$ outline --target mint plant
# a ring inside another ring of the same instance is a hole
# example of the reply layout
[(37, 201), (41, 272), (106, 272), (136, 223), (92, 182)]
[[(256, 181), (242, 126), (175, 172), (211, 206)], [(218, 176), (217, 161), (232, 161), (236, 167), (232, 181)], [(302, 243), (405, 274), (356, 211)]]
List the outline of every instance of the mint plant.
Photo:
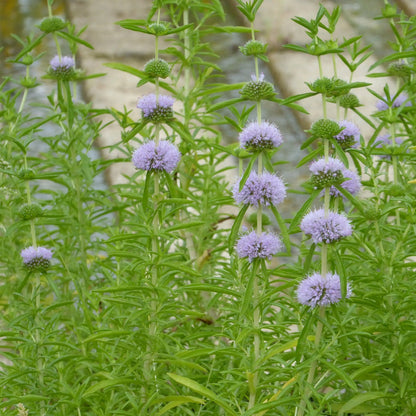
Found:
[[(395, 38), (391, 54), (379, 58), (369, 67), (368, 82), (356, 81), (356, 69), (368, 65), (372, 50), (360, 37), (338, 39), (336, 32), (342, 9), (319, 6), (314, 18), (294, 17), (294, 22), (304, 29), (309, 40), (305, 45), (284, 45), (293, 51), (317, 57), (317, 79), (307, 80), (304, 94), (280, 98), (272, 81), (262, 74), (259, 62), (268, 63), (267, 46), (258, 35), (261, 0), (236, 0), (236, 10), (247, 20), (248, 26), (226, 25), (222, 2), (154, 0), (149, 15), (115, 22), (123, 29), (145, 34), (154, 45), (154, 56), (139, 68), (114, 61), (105, 66), (130, 74), (131, 88), (137, 87), (137, 108), (97, 108), (80, 97), (79, 82), (98, 76), (79, 66), (77, 49), (94, 47), (83, 39), (83, 31), (54, 13), (54, 0), (45, 2), (45, 16), (28, 37), (13, 36), (20, 49), (10, 60), (22, 78), (6, 77), (0, 83), (0, 159), (2, 286), (0, 413), (7, 415), (258, 415), (413, 415), (415, 411), (414, 361), (415, 307), (413, 293), (415, 232), (414, 105), (414, 65), (415, 22), (387, 2), (378, 19), (387, 19)], [(264, 102), (307, 113), (312, 95), (321, 98), (321, 117), (308, 127), (298, 167), (307, 166), (311, 175), (299, 190), (286, 181), (280, 149), (290, 145), (277, 121), (264, 118)], [(238, 51), (253, 64), (243, 83), (223, 83), (221, 61), (210, 46), (210, 35), (228, 37), (236, 32), (246, 36)], [(94, 141), (107, 126), (100, 121), (103, 114), (110, 115), (121, 133), (107, 149), (114, 159), (93, 158)], [(123, 161), (123, 182), (99, 184), (104, 172)], [(288, 216), (282, 214), (289, 192), (303, 195), (305, 201)], [(374, 99), (371, 115), (361, 107), (358, 91)], [(30, 103), (31, 91), (49, 89), (41, 103)], [(226, 124), (234, 142), (227, 145), (219, 127)], [(383, 91), (371, 85), (372, 78), (387, 78)], [(35, 63), (41, 59), (49, 69), (37, 76)], [(38, 54), (39, 48), (50, 40), (55, 50)], [(340, 79), (340, 64), (348, 69), (347, 79)], [(223, 97), (230, 91), (238, 94), (230, 99)]]

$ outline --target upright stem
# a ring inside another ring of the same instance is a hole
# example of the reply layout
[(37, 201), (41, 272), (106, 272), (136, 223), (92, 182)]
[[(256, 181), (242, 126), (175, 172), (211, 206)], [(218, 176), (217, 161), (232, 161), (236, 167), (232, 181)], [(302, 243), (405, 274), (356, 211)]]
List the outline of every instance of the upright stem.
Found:
[[(299, 411), (296, 414), (296, 416), (303, 416), (305, 413), (305, 409), (306, 403), (309, 398), (311, 391), (311, 385), (315, 377), (315, 373), (317, 366), (317, 360), (315, 359), (312, 363), (310, 368), (308, 374), (306, 385), (301, 403), (299, 407)], [(314, 347), (315, 345), (316, 353), (318, 350), (323, 330), (323, 325), (322, 321), (324, 320), (325, 316), (325, 307), (321, 306), (319, 309), (319, 318), (315, 334)]]
[[(399, 183), (398, 161), (398, 158), (396, 154), (394, 154), (391, 156), (393, 168), (393, 184), (396, 185)], [(393, 122), (390, 127), (390, 137), (391, 135), (392, 145), (395, 146), (396, 144), (396, 132), (395, 125)], [(396, 224), (400, 226), (400, 215), (398, 211), (396, 213)]]
[(252, 369), (250, 374), (249, 383), (249, 397), (248, 410), (255, 406), (256, 401), (257, 393), (257, 388), (259, 380), (259, 374), (256, 368), (258, 362), (260, 357), (260, 349), (261, 343), (260, 332), (261, 320), (259, 300), (260, 296), (257, 268), (259, 266), (253, 264), (253, 321), (254, 339), (253, 346), (254, 350), (253, 352)]

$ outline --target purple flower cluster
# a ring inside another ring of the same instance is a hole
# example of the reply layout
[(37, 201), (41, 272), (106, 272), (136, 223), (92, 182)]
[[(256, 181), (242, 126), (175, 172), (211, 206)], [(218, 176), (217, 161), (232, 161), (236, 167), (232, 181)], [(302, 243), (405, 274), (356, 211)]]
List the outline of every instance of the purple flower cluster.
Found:
[[(400, 93), (393, 101), (391, 105), (392, 108), (397, 108), (405, 104), (405, 107), (408, 107), (412, 105), (407, 94), (405, 93)], [(389, 109), (389, 106), (387, 102), (386, 103), (387, 98), (385, 95), (384, 98), (377, 101), (376, 106), (379, 112), (380, 111), (384, 111)]]
[[(298, 287), (297, 292), (298, 301), (302, 304), (313, 307), (318, 306), (325, 306), (339, 302), (342, 298), (340, 280), (339, 276), (335, 273), (327, 273), (327, 274), (325, 279), (321, 274), (315, 273), (302, 280)], [(351, 296), (352, 292), (349, 284), (348, 283), (346, 296), (347, 298)]]
[(342, 171), (344, 164), (340, 160), (335, 158), (330, 157), (326, 161), (324, 157), (313, 162), (312, 162), (309, 168), (312, 174), (317, 175), (323, 175), (321, 174), (330, 175), (334, 175), (338, 171)]
[(259, 235), (254, 231), (250, 233), (242, 236), (238, 241), (236, 247), (237, 253), (240, 258), (246, 258), (246, 256), (251, 263), (255, 258), (265, 259), (269, 259), (278, 252), (282, 250), (282, 243), (279, 237), (273, 234), (263, 233)]
[(358, 127), (352, 122), (346, 120), (338, 121), (339, 126), (344, 128), (339, 134), (334, 136), (334, 137), (342, 149), (354, 148), (358, 146), (360, 139), (360, 131)]
[(52, 256), (52, 251), (44, 247), (35, 247), (31, 246), (26, 248), (21, 251), (21, 256), (24, 264), (28, 269), (33, 270), (41, 270), (41, 271), (45, 270), (49, 267)]
[(155, 141), (150, 141), (145, 143), (134, 152), (132, 157), (132, 161), (136, 168), (148, 171), (153, 170), (171, 172), (175, 169), (180, 160), (181, 155), (176, 146), (168, 141), (161, 140), (157, 146), (156, 145)]
[(49, 74), (56, 79), (63, 80), (70, 80), (74, 78), (75, 74), (75, 62), (73, 58), (68, 56), (59, 57), (57, 54), (50, 62)]
[(329, 244), (338, 241), (343, 238), (352, 234), (352, 228), (350, 222), (344, 215), (330, 211), (325, 215), (325, 209), (317, 209), (319, 210), (312, 211), (305, 216), (301, 222), (300, 227), (303, 232), (307, 235), (310, 235), (314, 243), (324, 243)]
[(258, 175), (254, 172), (252, 172), (241, 190), (239, 190), (240, 184), (240, 180), (234, 185), (233, 194), (234, 198), (237, 203), (248, 204), (256, 207), (260, 205), (265, 206), (281, 204), (286, 196), (286, 187), (281, 179), (275, 175), (264, 171), (263, 175)]
[(242, 148), (250, 150), (258, 150), (271, 149), (280, 146), (283, 142), (282, 136), (278, 128), (274, 124), (264, 121), (260, 123), (254, 122), (248, 123), (239, 136), (239, 140)]
[[(342, 170), (342, 174), (345, 179), (341, 184), (342, 188), (343, 188), (351, 194), (356, 196), (360, 190), (361, 186), (361, 182), (360, 178), (357, 173), (348, 169), (344, 167)], [(342, 195), (338, 189), (334, 186), (330, 186), (330, 195), (336, 197), (340, 196)]]
[(339, 184), (350, 193), (354, 195), (358, 193), (361, 186), (361, 182), (359, 176), (354, 172), (346, 168), (342, 162), (338, 159), (329, 157), (328, 160), (322, 158), (312, 163), (309, 168), (312, 174), (312, 181), (317, 189), (326, 187), (330, 187), (330, 195), (335, 196), (340, 196), (341, 194), (334, 185)]
[(141, 98), (138, 102), (137, 107), (142, 110), (143, 116), (144, 118), (157, 122), (166, 121), (172, 119), (173, 115), (172, 107), (175, 101), (172, 97), (165, 95), (161, 95), (157, 96), (154, 94), (150, 94)]
[(63, 70), (67, 71), (73, 69), (75, 65), (74, 59), (72, 57), (68, 56), (64, 56), (60, 57), (57, 55), (55, 56), (54, 56), (50, 62), (51, 69), (54, 71), (63, 71)]

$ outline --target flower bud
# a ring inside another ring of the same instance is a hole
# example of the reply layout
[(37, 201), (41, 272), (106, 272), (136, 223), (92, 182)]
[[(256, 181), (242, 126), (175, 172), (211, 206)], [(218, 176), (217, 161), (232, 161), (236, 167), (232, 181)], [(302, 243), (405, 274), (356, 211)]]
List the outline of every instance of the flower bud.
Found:
[(324, 139), (331, 139), (341, 131), (341, 127), (334, 121), (327, 119), (320, 119), (312, 124), (311, 129), (311, 133), (315, 136)]
[(43, 19), (39, 26), (38, 26), (40, 30), (46, 33), (50, 33), (58, 31), (64, 29), (66, 26), (66, 22), (61, 19), (61, 18), (54, 16)]
[(37, 204), (32, 203), (30, 204), (25, 204), (19, 209), (18, 213), (19, 217), (23, 220), (31, 220), (38, 217), (42, 216), (42, 208)]
[(25, 54), (22, 58), (20, 62), (25, 65), (30, 66), (34, 61), (33, 57), (29, 54)]
[(311, 84), (307, 84), (312, 91), (323, 94), (328, 94), (332, 89), (333, 81), (327, 77), (323, 77), (316, 80)]
[(38, 85), (37, 80), (35, 77), (25, 76), (27, 77), (21, 78), (20, 83), (23, 87), (28, 88), (28, 89), (36, 87)]
[(388, 70), (389, 75), (402, 77), (404, 78), (409, 77), (412, 73), (412, 67), (403, 62), (396, 62), (389, 65)]
[(349, 93), (348, 94), (342, 95), (339, 100), (339, 103), (341, 107), (346, 108), (354, 108), (360, 106), (362, 106), (361, 105), (357, 96), (353, 94)]
[(382, 13), (383, 17), (387, 18), (391, 18), (397, 16), (397, 11), (396, 7), (388, 3), (387, 3), (383, 9), (382, 8)]
[(274, 88), (272, 84), (268, 82), (264, 81), (264, 76), (262, 73), (258, 80), (252, 75), (252, 81), (246, 83), (240, 92), (242, 98), (253, 101), (258, 101), (270, 99), (274, 98), (275, 94)]
[(170, 67), (168, 63), (164, 60), (162, 59), (153, 59), (146, 63), (144, 70), (146, 74), (150, 77), (155, 78), (166, 78), (169, 76), (170, 72)]
[(22, 169), (18, 172), (18, 176), (20, 179), (27, 180), (33, 179), (35, 176), (35, 172), (31, 169)]
[(263, 55), (266, 53), (267, 45), (260, 41), (256, 40), (251, 40), (247, 42), (244, 45), (239, 47), (239, 48), (243, 55), (248, 56), (253, 56), (258, 57), (259, 55)]
[(148, 31), (157, 36), (161, 36), (167, 33), (168, 29), (167, 25), (166, 25), (163, 23), (153, 23), (148, 26)]
[(332, 81), (332, 87), (331, 91), (327, 94), (330, 97), (338, 97), (346, 94), (349, 93), (350, 89), (348, 82), (345, 81), (340, 79), (335, 79), (333, 80)]

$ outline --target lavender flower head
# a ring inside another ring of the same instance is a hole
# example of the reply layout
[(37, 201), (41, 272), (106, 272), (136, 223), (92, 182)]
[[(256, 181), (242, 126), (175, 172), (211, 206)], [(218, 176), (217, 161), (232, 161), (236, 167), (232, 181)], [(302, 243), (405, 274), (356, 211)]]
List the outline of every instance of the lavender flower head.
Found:
[[(325, 280), (321, 274), (315, 273), (305, 278), (299, 285), (297, 291), (298, 301), (302, 304), (313, 307), (318, 306), (325, 306), (339, 302), (342, 298), (340, 280), (339, 276), (335, 273), (327, 273)], [(346, 297), (349, 298), (352, 293), (350, 285), (348, 283)]]
[[(357, 173), (348, 169), (343, 167), (342, 171), (342, 175), (345, 180), (339, 185), (347, 191), (352, 195), (357, 195), (361, 188), (361, 182), (360, 178)], [(330, 195), (336, 197), (343, 196), (339, 190), (334, 186), (330, 186)]]
[(324, 243), (329, 244), (338, 241), (343, 238), (352, 234), (352, 228), (348, 219), (343, 215), (335, 212), (329, 211), (326, 216), (323, 208), (318, 210), (312, 211), (306, 215), (302, 220), (300, 226), (301, 229), (305, 234), (310, 235), (314, 243)]
[(334, 136), (334, 137), (342, 149), (354, 148), (358, 146), (360, 138), (360, 131), (358, 127), (352, 122), (346, 120), (338, 121), (339, 126), (344, 128), (340, 133)]
[[(375, 142), (376, 146), (374, 147), (378, 148), (382, 148), (384, 146), (392, 146), (393, 144), (390, 134), (386, 133), (388, 134), (381, 135), (376, 138)], [(395, 145), (399, 145), (403, 143), (403, 138), (401, 137), (395, 137)], [(388, 160), (392, 159), (390, 155), (378, 155), (380, 159), (384, 159)]]
[(312, 174), (312, 182), (314, 185), (315, 189), (323, 188), (332, 185), (341, 183), (343, 177), (342, 175), (342, 171), (344, 167), (343, 163), (338, 159), (330, 157), (326, 160), (323, 158), (319, 159), (311, 164), (309, 168)]
[(267, 172), (265, 172), (261, 175), (257, 175), (257, 173), (252, 172), (241, 190), (239, 190), (240, 180), (234, 185), (233, 194), (234, 198), (237, 203), (248, 204), (256, 207), (260, 205), (265, 206), (281, 204), (286, 196), (286, 187), (281, 179), (275, 175)]
[(74, 60), (72, 57), (68, 56), (62, 56), (61, 58), (57, 55), (50, 61), (50, 65), (52, 69), (52, 70), (56, 71), (62, 69), (68, 70), (72, 68), (74, 68), (75, 64)]
[(145, 96), (138, 101), (137, 107), (142, 110), (143, 116), (144, 118), (157, 123), (157, 122), (170, 121), (173, 117), (173, 111), (172, 107), (175, 100), (171, 97), (166, 95), (159, 95), (157, 98), (155, 94), (150, 94)]
[(146, 142), (133, 153), (132, 161), (136, 168), (148, 171), (153, 170), (171, 172), (175, 169), (180, 160), (181, 155), (176, 146), (168, 141), (161, 140), (158, 145), (153, 141)]
[(257, 78), (256, 74), (251, 74), (251, 76), (250, 76), (252, 81), (255, 82), (263, 82), (265, 78), (265, 76), (263, 72), (261, 74), (260, 72), (258, 79)]
[(73, 58), (69, 56), (65, 56), (59, 57), (57, 54), (50, 62), (50, 68), (49, 73), (58, 79), (68, 80), (72, 78), (75, 73), (74, 66), (75, 68), (75, 62)]
[(254, 231), (250, 233), (242, 236), (238, 241), (236, 245), (237, 255), (242, 258), (248, 257), (249, 262), (253, 262), (252, 261), (257, 258), (264, 259), (270, 259), (272, 255), (276, 254), (278, 252), (282, 250), (282, 244), (280, 238), (273, 234), (263, 233), (259, 235)]
[(260, 123), (256, 122), (252, 122), (246, 125), (246, 126), (240, 134), (239, 137), (240, 144), (242, 148), (255, 151), (257, 150), (272, 149), (277, 147), (281, 145), (283, 141), (281, 134), (278, 128), (274, 124), (264, 121)]
[(21, 251), (21, 256), (24, 264), (28, 269), (33, 270), (39, 270), (44, 271), (49, 267), (52, 256), (52, 251), (44, 247), (35, 247), (31, 246), (26, 248)]
[[(405, 107), (408, 107), (412, 105), (407, 94), (405, 93), (400, 93), (393, 101), (391, 105), (392, 108), (397, 108), (401, 106), (405, 103)], [(384, 111), (389, 109), (389, 106), (387, 102), (386, 103), (387, 98), (385, 95), (384, 98), (377, 101), (376, 106), (377, 110), (380, 111)]]

